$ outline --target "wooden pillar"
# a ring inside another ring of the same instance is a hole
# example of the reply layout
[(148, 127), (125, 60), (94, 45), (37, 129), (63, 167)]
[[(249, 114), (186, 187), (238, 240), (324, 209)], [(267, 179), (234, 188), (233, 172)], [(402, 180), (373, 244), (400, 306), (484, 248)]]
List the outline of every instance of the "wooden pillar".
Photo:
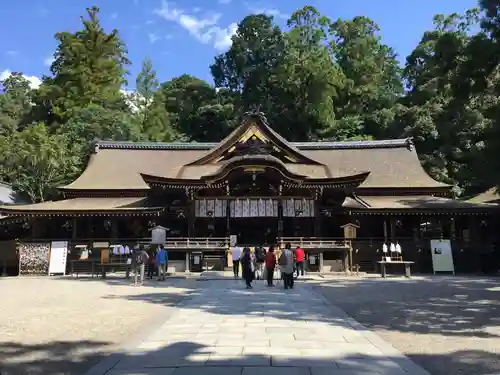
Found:
[(387, 243), (388, 241), (388, 228), (387, 219), (384, 215), (383, 222), (383, 226), (384, 238), (384, 242)]
[(455, 217), (452, 216), (449, 220), (450, 220), (449, 225), (450, 223), (450, 237), (452, 241), (455, 241), (456, 239), (456, 222)]
[(226, 235), (228, 238), (231, 234), (230, 219), (230, 201), (228, 200), (226, 200)]
[(40, 224), (39, 219), (36, 218), (31, 221), (31, 231), (32, 239), (36, 239), (39, 237), (40, 233)]
[(322, 233), (321, 226), (320, 204), (321, 202), (321, 190), (317, 189), (315, 194), (314, 209), (314, 236), (317, 237), (321, 237), (321, 231)]
[(72, 218), (72, 239), (73, 241), (77, 239), (78, 232), (77, 227), (77, 220), (76, 218)]
[(111, 226), (111, 239), (115, 241), (118, 239), (118, 223), (116, 218), (110, 218)]
[(188, 201), (188, 208), (186, 213), (187, 227), (188, 237), (193, 237), (194, 235), (195, 219), (195, 205), (194, 196), (192, 190), (188, 189), (186, 189), (186, 193)]
[(391, 243), (396, 243), (397, 234), (396, 232), (397, 228), (396, 221), (397, 223), (396, 217), (392, 216), (390, 218), (390, 239)]
[(92, 223), (92, 219), (94, 219), (90, 216), (86, 218), (86, 228), (87, 238), (90, 239), (93, 237)]
[(283, 207), (281, 198), (278, 202), (278, 228), (277, 232), (278, 234), (278, 239), (280, 243), (282, 236), (283, 238)]

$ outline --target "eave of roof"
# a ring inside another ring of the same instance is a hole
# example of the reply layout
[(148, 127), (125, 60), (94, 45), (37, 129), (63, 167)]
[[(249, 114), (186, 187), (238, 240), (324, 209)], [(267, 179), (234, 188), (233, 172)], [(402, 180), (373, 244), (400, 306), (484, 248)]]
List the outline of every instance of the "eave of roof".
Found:
[[(408, 138), (402, 139), (381, 140), (359, 141), (346, 141), (332, 142), (328, 141), (310, 142), (289, 142), (292, 146), (296, 147), (300, 150), (324, 150), (347, 149), (361, 149), (384, 148), (392, 148), (407, 147), (412, 141)], [(185, 142), (170, 143), (154, 142), (140, 142), (118, 141), (96, 141), (97, 146), (101, 149), (106, 149), (157, 150), (210, 150), (220, 144), (218, 143), (207, 143)]]
[(474, 203), (485, 203), (496, 204), (500, 203), (500, 196), (498, 193), (498, 189), (495, 187), (493, 187), (484, 192), (465, 200), (465, 202)]
[(357, 196), (355, 197), (367, 207), (360, 210), (364, 212), (393, 211), (416, 213), (424, 211), (430, 212), (434, 211), (449, 212), (483, 212), (498, 208), (495, 204), (481, 203), (474, 203), (466, 202), (455, 199), (447, 198), (426, 195), (424, 196)]
[(141, 197), (116, 197), (112, 198), (106, 197), (80, 197), (74, 198), (30, 204), (22, 204), (6, 205), (0, 206), (0, 214), (8, 216), (55, 216), (72, 215), (76, 216), (115, 215), (125, 214), (140, 215), (141, 213), (156, 214), (164, 210), (164, 207), (151, 207), (147, 205), (147, 198)]

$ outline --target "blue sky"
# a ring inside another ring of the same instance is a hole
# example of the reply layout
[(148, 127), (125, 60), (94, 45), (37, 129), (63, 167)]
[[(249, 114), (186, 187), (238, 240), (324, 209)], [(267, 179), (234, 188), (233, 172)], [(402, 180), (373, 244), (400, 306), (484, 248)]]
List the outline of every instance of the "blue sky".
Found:
[(85, 8), (94, 5), (101, 7), (101, 22), (108, 31), (116, 27), (127, 45), (132, 63), (129, 80), (132, 84), (144, 58), (150, 57), (161, 81), (186, 73), (197, 76), (212, 83), (209, 68), (215, 55), (226, 50), (230, 42), (230, 36), (239, 21), (246, 15), (253, 12), (266, 12), (273, 15), (277, 24), (284, 25), (289, 14), (305, 5), (312, 5), (318, 8), (322, 14), (332, 18), (351, 18), (358, 15), (368, 16), (380, 25), (383, 42), (394, 48), (402, 62), (418, 42), (424, 31), (431, 28), (433, 14), (460, 12), (476, 6), (478, 0), (311, 0), (307, 2), (296, 0), (270, 0), (266, 1), (236, 0), (178, 0), (174, 2), (158, 0), (17, 0), (4, 2), (0, 32), (0, 80), (10, 71), (20, 71), (36, 82), (36, 78), (49, 73), (48, 66), (56, 46), (54, 34), (60, 31), (74, 31), (80, 28), (80, 16), (85, 14)]

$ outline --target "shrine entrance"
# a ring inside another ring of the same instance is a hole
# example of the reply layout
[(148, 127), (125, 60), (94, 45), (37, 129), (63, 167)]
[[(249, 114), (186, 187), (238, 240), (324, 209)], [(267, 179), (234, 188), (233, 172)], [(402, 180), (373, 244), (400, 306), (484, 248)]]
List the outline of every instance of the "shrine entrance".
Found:
[(278, 228), (278, 218), (260, 217), (252, 217), (250, 218), (233, 218), (230, 223), (231, 233), (237, 236), (237, 241), (238, 245), (246, 245), (257, 246), (266, 244), (267, 245), (277, 244)]

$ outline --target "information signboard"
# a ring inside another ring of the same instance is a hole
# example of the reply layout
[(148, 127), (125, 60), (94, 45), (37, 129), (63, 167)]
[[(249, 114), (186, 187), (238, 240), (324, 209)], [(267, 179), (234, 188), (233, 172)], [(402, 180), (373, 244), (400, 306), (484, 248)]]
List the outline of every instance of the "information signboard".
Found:
[(67, 256), (68, 246), (68, 241), (52, 241), (51, 244), (50, 252), (49, 269), (48, 274), (51, 275), (60, 274), (65, 275), (66, 273)]
[(433, 270), (434, 274), (437, 272), (450, 272), (455, 274), (451, 243), (449, 239), (435, 239), (430, 241), (432, 258)]

